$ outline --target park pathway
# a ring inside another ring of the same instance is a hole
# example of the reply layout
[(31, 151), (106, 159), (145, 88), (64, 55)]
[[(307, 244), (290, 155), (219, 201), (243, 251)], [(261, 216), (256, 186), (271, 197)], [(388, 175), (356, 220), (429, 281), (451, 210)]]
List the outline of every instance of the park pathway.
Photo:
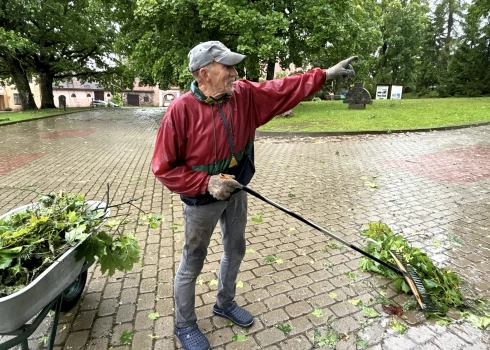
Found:
[[(314, 138), (257, 138), (256, 143), (256, 175), (249, 187), (360, 246), (366, 243), (359, 234), (369, 222), (382, 220), (414, 245), (423, 249), (437, 263), (458, 273), (465, 282), (466, 292), (490, 298), (490, 126), (441, 132)], [(110, 200), (113, 205), (136, 198), (135, 204), (146, 213), (161, 214), (166, 218), (156, 230), (142, 224), (135, 207), (123, 207), (120, 211), (131, 215), (132, 221), (125, 229), (135, 231), (141, 245), (143, 261), (130, 272), (108, 277), (92, 266), (83, 299), (72, 311), (62, 316), (56, 338), (56, 349), (175, 349), (181, 345), (173, 338), (173, 277), (180, 258), (183, 234), (181, 201), (154, 179), (150, 166), (156, 132), (163, 113), (161, 109), (100, 109), (0, 127), (0, 209), (2, 213), (36, 199), (36, 193), (63, 190), (85, 193), (87, 199), (104, 200), (108, 182), (110, 186)], [(255, 324), (246, 332), (212, 315), (221, 250), (219, 226), (213, 236), (204, 270), (198, 280), (196, 305), (200, 328), (207, 334), (213, 349), (313, 349), (317, 340), (329, 341), (328, 334), (340, 334), (336, 349), (489, 349), (489, 334), (462, 322), (443, 327), (428, 321), (417, 311), (407, 311), (400, 320), (410, 326), (407, 332), (400, 336), (389, 325), (392, 316), (386, 315), (377, 299), (383, 294), (401, 304), (410, 303), (412, 299), (394, 292), (391, 282), (358, 270), (359, 255), (261, 201), (249, 197), (248, 250), (239, 275), (237, 301), (256, 316)], [(51, 320), (48, 316), (29, 342), (32, 349), (40, 349)], [(379, 312), (381, 317), (367, 318), (360, 308), (348, 302), (357, 298)], [(131, 344), (121, 345), (121, 335), (126, 331), (133, 335)], [(290, 324), (289, 335), (275, 326)], [(149, 313), (158, 313), (159, 317), (150, 320)]]

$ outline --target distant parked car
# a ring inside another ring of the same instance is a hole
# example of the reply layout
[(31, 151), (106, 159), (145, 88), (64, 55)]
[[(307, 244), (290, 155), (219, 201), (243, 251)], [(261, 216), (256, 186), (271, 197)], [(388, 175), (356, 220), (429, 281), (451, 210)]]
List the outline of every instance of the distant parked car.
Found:
[(108, 102), (101, 100), (92, 100), (90, 104), (91, 107), (111, 107), (116, 108), (120, 107), (119, 105), (110, 101)]
[(163, 105), (164, 107), (168, 107), (173, 100), (175, 99), (175, 95), (171, 94), (166, 94), (164, 97), (164, 103)]
[(108, 103), (108, 107), (120, 108), (119, 107), (121, 106), (117, 104), (109, 101)]
[(90, 106), (93, 107), (105, 107), (107, 106), (107, 102), (102, 100), (93, 100), (92, 102), (91, 100)]

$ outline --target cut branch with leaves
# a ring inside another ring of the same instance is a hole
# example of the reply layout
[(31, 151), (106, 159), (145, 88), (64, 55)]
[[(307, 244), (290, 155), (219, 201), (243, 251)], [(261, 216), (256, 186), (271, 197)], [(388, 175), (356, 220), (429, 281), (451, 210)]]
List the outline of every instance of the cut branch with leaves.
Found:
[[(37, 277), (51, 265), (54, 261), (71, 248), (77, 246), (75, 258), (78, 260), (83, 258), (89, 262), (97, 258), (102, 273), (108, 272), (111, 277), (116, 271), (130, 271), (134, 264), (140, 260), (140, 248), (137, 240), (133, 234), (122, 234), (119, 230), (127, 221), (128, 215), (116, 225), (103, 225), (107, 217), (107, 207), (94, 207), (89, 205), (82, 194), (72, 194), (62, 191), (41, 196), (37, 202), (24, 210), (18, 211), (0, 220), (0, 297), (9, 295), (23, 288)], [(125, 203), (131, 204), (132, 200)]]

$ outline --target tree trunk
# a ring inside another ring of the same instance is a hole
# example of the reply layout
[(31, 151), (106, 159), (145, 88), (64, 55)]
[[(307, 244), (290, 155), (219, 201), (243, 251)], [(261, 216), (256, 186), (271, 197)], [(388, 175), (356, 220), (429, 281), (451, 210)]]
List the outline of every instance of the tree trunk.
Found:
[(451, 42), (451, 36), (453, 28), (454, 22), (454, 15), (452, 11), (450, 9), (448, 15), (447, 30), (447, 34), (445, 40), (448, 47)]
[(54, 105), (53, 86), (54, 78), (52, 74), (48, 73), (41, 72), (39, 75), (39, 81), (41, 96), (41, 109), (56, 108), (55, 103)]
[(333, 89), (334, 95), (340, 95), (341, 89), (341, 80), (338, 78), (337, 78), (333, 80), (333, 84), (334, 88)]
[(259, 57), (258, 59), (257, 55), (250, 54), (249, 56), (248, 54), (248, 60), (246, 68), (246, 79), (250, 81), (257, 82), (259, 82), (260, 75), (261, 71)]
[(275, 70), (275, 59), (270, 59), (267, 64), (267, 67), (266, 80), (273, 80), (275, 75), (274, 76)]
[(17, 58), (7, 55), (5, 59), (9, 67), (10, 72), (15, 85), (17, 89), (22, 107), (23, 111), (32, 110), (38, 110), (32, 93), (30, 88), (28, 79), (25, 71), (20, 62)]
[(259, 82), (260, 75), (260, 71), (256, 69), (249, 69), (247, 70), (246, 79), (253, 82)]

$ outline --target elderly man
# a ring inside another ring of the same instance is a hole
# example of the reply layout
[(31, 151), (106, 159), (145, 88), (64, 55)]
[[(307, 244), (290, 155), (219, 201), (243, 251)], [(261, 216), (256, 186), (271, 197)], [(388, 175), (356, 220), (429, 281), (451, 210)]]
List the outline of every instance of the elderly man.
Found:
[[(254, 322), (253, 316), (234, 301), (237, 275), (246, 250), (245, 231), (247, 216), (247, 195), (240, 187), (249, 183), (255, 171), (254, 162), (254, 134), (256, 129), (278, 115), (294, 107), (305, 98), (320, 89), (326, 80), (354, 74), (350, 63), (357, 57), (351, 57), (326, 70), (316, 68), (306, 73), (260, 83), (241, 80), (236, 81), (237, 73), (234, 66), (242, 61), (245, 56), (231, 51), (219, 41), (209, 41), (198, 45), (189, 52), (189, 69), (194, 78), (189, 91), (174, 101), (169, 107), (163, 118), (157, 137), (152, 164), (153, 173), (168, 189), (180, 195), (183, 202), (183, 211), (185, 238), (180, 265), (176, 274), (174, 287), (175, 307), (175, 333), (181, 342), (184, 349), (209, 349), (209, 342), (199, 329), (195, 312), (195, 282), (202, 269), (213, 230), (219, 220), (222, 234), (223, 253), (220, 265), (216, 303), (213, 308), (213, 314), (229, 319), (241, 327), (250, 327)], [(220, 178), (219, 173), (229, 174), (233, 179)]]

